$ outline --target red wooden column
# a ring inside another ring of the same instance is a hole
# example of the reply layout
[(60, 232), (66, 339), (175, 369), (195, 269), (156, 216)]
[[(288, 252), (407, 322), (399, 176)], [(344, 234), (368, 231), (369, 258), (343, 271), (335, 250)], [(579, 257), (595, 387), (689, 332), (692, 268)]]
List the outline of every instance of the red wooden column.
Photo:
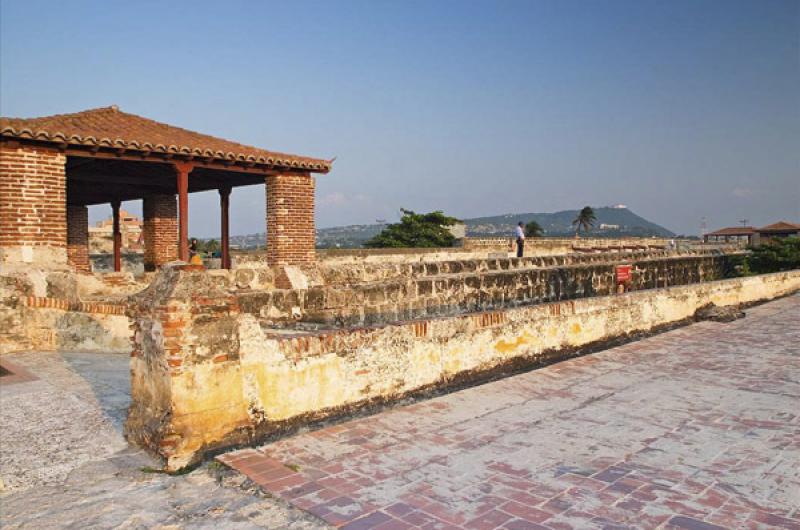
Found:
[(179, 223), (178, 259), (185, 262), (189, 262), (188, 219), (188, 177), (193, 168), (193, 164), (186, 162), (178, 162), (174, 164), (177, 176), (178, 203), (179, 211), (178, 215), (179, 219)]
[(230, 187), (219, 188), (220, 200), (221, 224), (221, 267), (224, 269), (231, 269), (229, 234), (229, 204), (231, 189)]
[(112, 207), (113, 231), (113, 266), (115, 272), (121, 272), (121, 245), (122, 241), (120, 227), (120, 201), (112, 201), (111, 205)]

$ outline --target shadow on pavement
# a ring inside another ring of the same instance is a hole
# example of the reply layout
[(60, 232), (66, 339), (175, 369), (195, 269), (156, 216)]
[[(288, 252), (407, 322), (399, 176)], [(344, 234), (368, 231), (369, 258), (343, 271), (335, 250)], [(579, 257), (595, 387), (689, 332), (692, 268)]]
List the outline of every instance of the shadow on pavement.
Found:
[(103, 412), (110, 420), (117, 431), (121, 434), (131, 400), (130, 379), (130, 357), (126, 354), (66, 353), (61, 353), (62, 357), (71, 368), (89, 383)]

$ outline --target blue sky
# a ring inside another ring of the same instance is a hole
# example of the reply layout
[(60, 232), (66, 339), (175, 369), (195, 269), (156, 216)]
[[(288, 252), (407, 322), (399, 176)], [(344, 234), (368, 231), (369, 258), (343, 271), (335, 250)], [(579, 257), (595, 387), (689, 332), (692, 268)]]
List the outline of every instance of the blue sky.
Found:
[[(318, 223), (320, 227), (397, 218), (400, 206), (421, 211), (437, 209), (462, 217), (624, 203), (638, 213), (679, 233), (697, 233), (703, 216), (711, 227), (733, 225), (745, 217), (758, 226), (781, 218), (800, 222), (800, 1), (717, 1), (455, 1), (135, 2), (0, 0), (0, 112), (5, 116), (33, 117), (116, 104), (124, 111), (268, 149), (337, 159), (332, 172), (317, 179)], [(232, 199), (232, 231), (237, 234), (264, 231), (264, 187), (235, 189)], [(218, 236), (216, 193), (191, 196), (190, 232), (199, 236)], [(99, 207), (91, 213), (96, 219), (111, 210)]]

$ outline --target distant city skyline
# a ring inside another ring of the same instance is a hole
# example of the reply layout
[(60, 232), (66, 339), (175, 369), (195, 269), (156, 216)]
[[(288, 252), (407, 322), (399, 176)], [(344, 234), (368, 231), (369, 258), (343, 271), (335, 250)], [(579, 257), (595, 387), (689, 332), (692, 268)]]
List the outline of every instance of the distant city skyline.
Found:
[[(275, 3), (255, 2), (192, 2), (113, 4), (84, 1), (61, 3), (33, 0), (26, 2), (0, 1), (0, 113), (4, 116), (42, 116), (116, 104), (124, 111), (267, 149), (337, 159), (331, 173), (317, 178), (318, 227), (397, 220), (400, 207), (421, 211), (440, 209), (459, 218), (511, 213), (546, 212), (625, 203), (634, 212), (677, 233), (699, 235), (703, 218), (709, 231), (746, 220), (758, 227), (781, 219), (800, 223), (800, 1), (595, 1), (421, 2), (356, 1)], [(237, 235), (264, 231), (264, 187), (237, 188), (232, 195), (231, 232)], [(208, 191), (190, 197), (190, 233), (199, 237), (219, 236), (217, 193)], [(110, 207), (91, 208), (91, 222), (108, 216)], [(139, 216), (139, 202), (122, 205)]]

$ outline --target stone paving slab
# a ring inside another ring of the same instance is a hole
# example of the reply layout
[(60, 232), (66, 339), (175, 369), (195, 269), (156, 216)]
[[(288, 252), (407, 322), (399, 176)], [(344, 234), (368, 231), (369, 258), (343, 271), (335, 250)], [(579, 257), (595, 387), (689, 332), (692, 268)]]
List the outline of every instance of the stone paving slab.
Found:
[(317, 518), (265, 494), (245, 477), (217, 465), (206, 464), (186, 475), (173, 476), (151, 472), (161, 464), (141, 450), (129, 446), (122, 436), (121, 429), (130, 399), (129, 355), (84, 353), (26, 352), (3, 355), (3, 361), (25, 369), (33, 378), (8, 384), (0, 380), (0, 526), (3, 530), (22, 529), (99, 529), (118, 528), (142, 530), (225, 529), (321, 530), (330, 527)]
[(337, 526), (349, 529), (474, 529), (667, 528), (696, 529), (739, 528), (800, 528), (800, 295), (749, 309), (746, 318), (727, 324), (704, 322), (546, 368), (288, 438), (261, 447), (228, 453), (217, 459), (247, 475), (266, 491)]

